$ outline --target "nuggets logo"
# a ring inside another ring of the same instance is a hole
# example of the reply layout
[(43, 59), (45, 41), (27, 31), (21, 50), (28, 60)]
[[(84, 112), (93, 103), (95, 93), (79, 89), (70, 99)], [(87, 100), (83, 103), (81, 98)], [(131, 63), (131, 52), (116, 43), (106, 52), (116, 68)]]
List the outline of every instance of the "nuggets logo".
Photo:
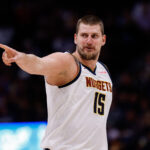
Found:
[(95, 80), (94, 79), (90, 77), (86, 77), (86, 86), (89, 87), (93, 87), (98, 89), (104, 91), (112, 92), (112, 87), (110, 82), (103, 81)]

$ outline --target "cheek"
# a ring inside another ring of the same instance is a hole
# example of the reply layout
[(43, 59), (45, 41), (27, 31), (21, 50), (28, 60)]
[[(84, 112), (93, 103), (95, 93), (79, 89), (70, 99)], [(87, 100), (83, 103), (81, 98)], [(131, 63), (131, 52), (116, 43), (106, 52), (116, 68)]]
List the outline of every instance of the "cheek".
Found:
[(95, 41), (94, 44), (96, 47), (100, 47), (100, 46), (102, 42), (98, 40), (99, 41)]
[(98, 41), (97, 40), (97, 45), (100, 47), (104, 45), (104, 43), (102, 39)]
[(98, 41), (99, 42), (96, 42), (93, 44), (97, 50), (101, 49), (102, 45), (103, 47), (102, 42)]
[(83, 40), (79, 40), (78, 43), (79, 46), (82, 46), (86, 44), (87, 43)]

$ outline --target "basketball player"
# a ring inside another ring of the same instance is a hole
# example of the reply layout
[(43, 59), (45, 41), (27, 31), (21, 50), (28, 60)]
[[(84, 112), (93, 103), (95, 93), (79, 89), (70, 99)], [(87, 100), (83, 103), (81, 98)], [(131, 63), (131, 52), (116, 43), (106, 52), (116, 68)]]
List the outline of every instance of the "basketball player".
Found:
[(76, 33), (74, 35), (74, 42), (76, 45), (76, 49), (74, 53), (63, 53), (57, 52), (44, 57), (40, 58), (32, 54), (27, 54), (20, 52), (5, 45), (1, 44), (0, 45), (4, 50), (2, 57), (3, 61), (7, 66), (11, 66), (12, 63), (16, 63), (20, 68), (28, 73), (38, 75), (43, 75), (45, 79), (46, 91), (47, 96), (48, 118), (48, 122), (46, 132), (41, 144), (41, 147), (46, 150), (107, 150), (108, 148), (106, 131), (106, 127), (107, 119), (112, 99), (112, 83), (108, 72), (105, 66), (101, 62), (97, 62), (101, 51), (101, 47), (105, 44), (106, 40), (106, 36), (104, 33), (104, 29), (102, 21), (96, 16), (89, 15), (81, 18), (78, 21), (76, 29)]

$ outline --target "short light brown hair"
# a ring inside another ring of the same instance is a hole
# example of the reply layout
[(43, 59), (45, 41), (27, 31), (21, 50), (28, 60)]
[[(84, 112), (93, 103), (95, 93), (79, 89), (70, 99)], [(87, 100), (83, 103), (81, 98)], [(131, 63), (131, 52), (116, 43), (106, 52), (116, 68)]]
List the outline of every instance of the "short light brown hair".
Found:
[(103, 22), (98, 16), (92, 15), (87, 15), (83, 17), (78, 20), (76, 27), (76, 35), (78, 33), (80, 24), (82, 23), (88, 25), (95, 25), (99, 24), (100, 26), (101, 32), (103, 36), (104, 34), (104, 26)]

